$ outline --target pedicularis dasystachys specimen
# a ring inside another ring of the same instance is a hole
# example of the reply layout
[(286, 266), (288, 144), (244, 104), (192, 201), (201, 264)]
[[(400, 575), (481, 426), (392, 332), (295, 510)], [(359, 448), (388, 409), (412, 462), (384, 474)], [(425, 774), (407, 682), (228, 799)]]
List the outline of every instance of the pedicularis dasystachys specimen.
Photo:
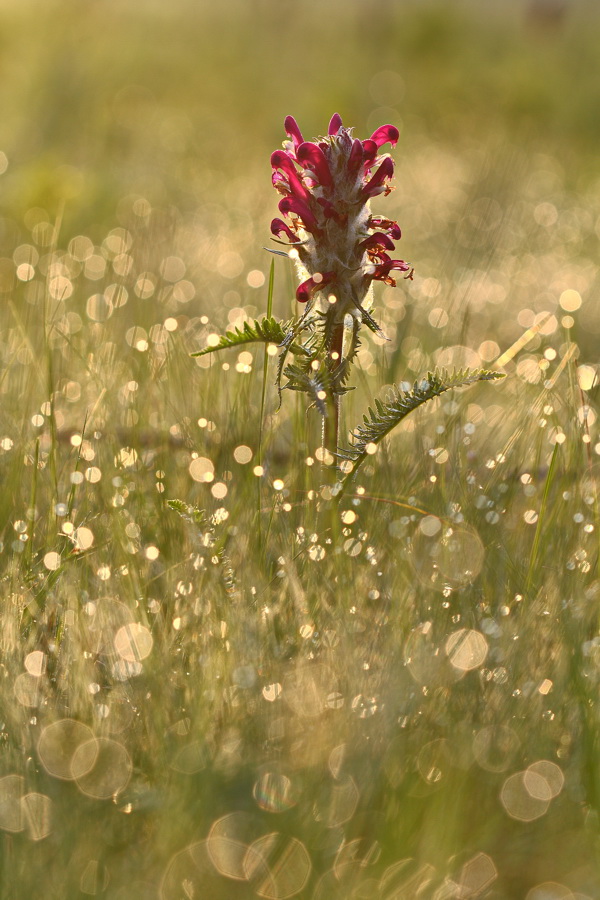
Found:
[[(289, 139), (271, 157), (273, 186), (283, 195), (278, 209), (288, 219), (274, 218), (270, 231), (279, 240), (284, 236), (291, 246), (288, 254), (296, 260), (301, 280), (296, 292), (296, 300), (308, 304), (307, 313), (300, 322), (313, 322), (320, 330), (323, 338), (317, 367), (314, 360), (300, 373), (295, 366), (286, 368), (287, 388), (307, 390), (306, 375), (316, 375), (316, 400), (325, 415), (325, 444), (332, 452), (337, 452), (339, 435), (339, 400), (349, 373), (349, 366), (358, 348), (358, 330), (363, 321), (373, 332), (382, 333), (368, 310), (371, 300), (371, 284), (377, 279), (395, 287), (394, 271), (412, 278), (412, 270), (406, 262), (390, 256), (402, 234), (396, 221), (371, 214), (370, 199), (378, 195), (390, 193), (394, 164), (389, 155), (380, 153), (380, 148), (389, 143), (394, 147), (400, 133), (393, 125), (382, 125), (365, 141), (354, 138), (351, 129), (345, 128), (339, 115), (335, 113), (329, 124), (327, 137), (306, 142), (295, 119), (289, 115), (283, 124)], [(350, 325), (344, 353), (344, 322)]]
[(398, 129), (391, 125), (380, 126), (365, 142), (352, 137), (352, 129), (345, 128), (339, 115), (335, 113), (330, 122), (327, 136), (314, 142), (305, 141), (294, 117), (288, 116), (283, 124), (289, 139), (282, 150), (276, 150), (271, 157), (273, 186), (284, 195), (279, 203), (279, 210), (289, 221), (289, 225), (278, 217), (271, 222), (271, 232), (278, 237), (285, 235), (295, 251), (302, 282), (295, 293), (299, 302), (311, 301), (316, 294), (325, 295), (334, 321), (341, 323), (348, 313), (360, 320), (365, 311), (363, 307), (374, 279), (395, 285), (391, 272), (411, 273), (408, 263), (389, 257), (402, 233), (396, 221), (371, 215), (369, 199), (380, 194), (389, 194), (395, 164), (389, 155), (380, 153), (380, 148), (388, 143), (395, 147), (399, 136)]
[[(414, 409), (452, 388), (503, 376), (486, 370), (432, 371), (407, 390), (395, 387), (384, 402), (377, 400), (354, 431), (351, 446), (340, 448), (339, 431), (340, 400), (346, 390), (351, 367), (360, 345), (359, 332), (362, 323), (381, 337), (382, 332), (370, 313), (373, 281), (381, 281), (394, 287), (396, 272), (412, 279), (413, 271), (407, 262), (391, 256), (402, 233), (396, 221), (371, 213), (370, 199), (390, 193), (394, 164), (389, 154), (379, 152), (388, 143), (395, 147), (399, 134), (394, 125), (383, 125), (364, 141), (354, 138), (351, 129), (345, 128), (338, 113), (330, 121), (327, 136), (306, 142), (293, 116), (286, 117), (284, 125), (288, 138), (271, 156), (273, 186), (283, 195), (278, 206), (285, 219), (276, 218), (270, 223), (274, 242), (285, 245), (286, 251), (271, 251), (296, 261), (301, 281), (296, 291), (296, 300), (304, 306), (302, 314), (283, 324), (269, 315), (223, 335), (220, 340), (191, 355), (197, 356), (255, 341), (278, 344), (281, 350), (276, 383), (280, 389), (282, 377), (287, 379), (284, 388), (307, 393), (323, 417), (323, 457), (333, 472), (343, 476), (335, 486), (339, 496), (350, 476), (381, 440)], [(290, 353), (295, 361), (287, 363)]]

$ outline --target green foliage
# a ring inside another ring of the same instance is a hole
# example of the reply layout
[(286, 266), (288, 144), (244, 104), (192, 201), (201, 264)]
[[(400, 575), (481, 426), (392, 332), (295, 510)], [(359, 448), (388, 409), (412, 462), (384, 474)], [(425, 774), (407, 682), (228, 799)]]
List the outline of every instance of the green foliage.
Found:
[(288, 365), (285, 369), (283, 374), (288, 380), (283, 387), (288, 390), (306, 393), (322, 415), (326, 416), (326, 408), (327, 394), (331, 392), (331, 380), (327, 371), (323, 368), (314, 371), (309, 367), (302, 367), (295, 365)]
[[(241, 329), (237, 327), (232, 331), (228, 331), (220, 337), (219, 343), (214, 346), (208, 346), (199, 351), (191, 353), (191, 357), (200, 357), (210, 353), (255, 342), (272, 343), (279, 345), (283, 343), (290, 334), (291, 323), (281, 323), (274, 318), (266, 316), (259, 320), (246, 321)], [(292, 340), (287, 347), (291, 353), (301, 355), (308, 355), (308, 351), (296, 342)]]
[(169, 508), (176, 512), (186, 521), (196, 526), (203, 526), (206, 522), (205, 512), (197, 507), (189, 504), (179, 499), (171, 499), (166, 501)]
[(502, 373), (482, 369), (476, 370), (466, 368), (449, 373), (444, 369), (431, 371), (422, 379), (414, 382), (412, 389), (406, 390), (394, 386), (390, 397), (385, 401), (375, 400), (375, 409), (369, 407), (368, 414), (363, 416), (363, 424), (358, 426), (352, 433), (355, 440), (351, 447), (340, 449), (340, 456), (353, 462), (353, 470), (347, 477), (354, 473), (367, 456), (367, 445), (377, 444), (382, 440), (413, 411), (427, 402), (454, 388), (464, 387), (479, 381), (490, 381), (505, 377)]

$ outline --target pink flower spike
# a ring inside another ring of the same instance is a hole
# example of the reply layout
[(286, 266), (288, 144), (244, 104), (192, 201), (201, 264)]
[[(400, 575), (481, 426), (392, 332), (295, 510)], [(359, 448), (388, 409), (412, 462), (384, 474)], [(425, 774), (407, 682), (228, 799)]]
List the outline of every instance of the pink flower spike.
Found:
[(386, 157), (382, 162), (370, 181), (366, 183), (362, 189), (362, 197), (369, 198), (386, 191), (386, 187), (384, 183), (385, 179), (389, 179), (393, 176), (394, 168), (394, 164), (391, 157)]
[(375, 233), (366, 238), (364, 241), (360, 242), (359, 247), (364, 250), (388, 250), (392, 251), (395, 250), (395, 245), (390, 237), (383, 233)]
[(391, 146), (395, 147), (399, 138), (399, 132), (396, 127), (388, 124), (380, 127), (372, 134), (370, 140), (376, 143), (378, 148), (390, 141)]
[(287, 135), (291, 138), (295, 148), (296, 148), (303, 143), (303, 136), (295, 119), (291, 116), (287, 116), (284, 121), (284, 128)]
[(339, 114), (335, 113), (332, 117), (329, 124), (328, 129), (328, 136), (334, 136), (338, 134), (339, 130), (343, 126), (342, 120)]
[(304, 166), (311, 169), (316, 175), (321, 185), (327, 187), (333, 187), (333, 181), (327, 160), (321, 148), (315, 144), (310, 142), (304, 142), (297, 149), (297, 157), (299, 162)]
[(347, 220), (347, 215), (343, 215), (339, 213), (331, 202), (324, 198), (318, 198), (317, 202), (322, 208), (326, 218), (335, 220), (338, 224), (343, 225)]
[(287, 236), (291, 243), (295, 243), (298, 242), (298, 237), (283, 220), (276, 218), (272, 220), (270, 228), (271, 232), (274, 236), (278, 237), (283, 233)]
[(296, 298), (298, 302), (306, 302), (311, 299), (316, 292), (324, 287), (335, 279), (335, 272), (328, 272), (326, 273), (317, 273), (299, 285), (296, 291)]
[(301, 218), (304, 228), (314, 234), (319, 232), (318, 224), (316, 219), (306, 203), (294, 196), (289, 196), (283, 198), (278, 205), (279, 210), (285, 215), (293, 213)]

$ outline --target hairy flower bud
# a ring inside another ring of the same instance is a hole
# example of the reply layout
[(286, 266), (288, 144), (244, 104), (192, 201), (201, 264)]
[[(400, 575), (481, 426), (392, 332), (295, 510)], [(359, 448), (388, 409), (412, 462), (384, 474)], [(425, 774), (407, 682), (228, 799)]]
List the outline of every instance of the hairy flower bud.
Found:
[(335, 306), (335, 320), (340, 323), (348, 312), (359, 319), (369, 316), (363, 307), (373, 280), (382, 280), (391, 285), (396, 283), (390, 273), (394, 271), (406, 272), (410, 278), (413, 272), (407, 262), (389, 257), (402, 233), (396, 222), (370, 213), (369, 202), (372, 197), (389, 193), (395, 164), (389, 155), (379, 155), (380, 147), (388, 142), (394, 147), (400, 134), (393, 125), (380, 126), (366, 141), (355, 140), (336, 112), (330, 121), (327, 136), (314, 141), (305, 141), (294, 117), (288, 116), (283, 124), (290, 140), (271, 155), (274, 187), (283, 195), (278, 209), (289, 220), (289, 225), (277, 218), (271, 224), (271, 232), (278, 237), (286, 236), (293, 246), (301, 278), (296, 297), (299, 302), (313, 302), (319, 294), (328, 296), (328, 310)]

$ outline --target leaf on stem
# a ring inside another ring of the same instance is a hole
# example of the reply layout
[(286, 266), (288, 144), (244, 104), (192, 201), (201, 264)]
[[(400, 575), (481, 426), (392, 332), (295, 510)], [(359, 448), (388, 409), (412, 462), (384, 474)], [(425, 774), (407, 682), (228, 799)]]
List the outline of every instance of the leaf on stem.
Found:
[[(288, 336), (292, 323), (281, 323), (272, 317), (263, 317), (261, 320), (245, 321), (243, 327), (228, 331), (220, 337), (218, 343), (189, 354), (193, 357), (200, 357), (213, 352), (254, 342), (273, 343), (280, 346)], [(295, 342), (291, 342), (288, 348), (295, 355), (309, 355), (308, 351), (301, 345)]]
[(366, 457), (369, 445), (377, 444), (385, 437), (411, 412), (428, 401), (451, 389), (469, 385), (479, 381), (489, 381), (505, 377), (502, 373), (481, 369), (475, 370), (466, 368), (450, 373), (444, 369), (430, 371), (426, 377), (414, 382), (412, 389), (405, 391), (395, 386), (391, 395), (385, 402), (375, 400), (375, 409), (369, 407), (368, 414), (363, 416), (363, 424), (359, 425), (352, 433), (354, 441), (351, 446), (340, 451), (340, 456), (354, 464), (351, 472), (343, 480), (343, 484), (350, 475), (355, 473), (358, 467)]

